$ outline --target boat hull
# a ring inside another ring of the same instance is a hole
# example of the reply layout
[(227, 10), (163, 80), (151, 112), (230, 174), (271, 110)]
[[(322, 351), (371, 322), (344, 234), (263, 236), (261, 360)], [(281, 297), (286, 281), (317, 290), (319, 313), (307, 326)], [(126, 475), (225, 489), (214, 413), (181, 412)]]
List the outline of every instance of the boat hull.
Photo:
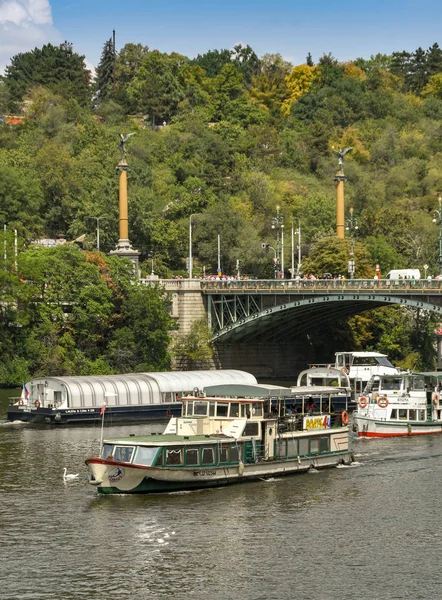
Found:
[(342, 452), (325, 455), (305, 457), (283, 460), (264, 461), (252, 464), (240, 464), (232, 466), (197, 467), (193, 469), (172, 469), (149, 467), (135, 467), (126, 464), (106, 461), (98, 458), (88, 459), (86, 463), (91, 471), (90, 483), (97, 486), (98, 492), (102, 494), (145, 494), (192, 490), (223, 486), (237, 483), (307, 472), (311, 468), (319, 469), (332, 468), (342, 464), (350, 464), (352, 460), (352, 453), (347, 450)]
[[(8, 407), (7, 412), (8, 421), (20, 421), (35, 424), (53, 425), (74, 424), (92, 424), (102, 420), (100, 413), (101, 407), (70, 408), (62, 409), (41, 407), (29, 409), (15, 404)], [(179, 416), (181, 412), (181, 402), (172, 403), (126, 406), (115, 406), (107, 407), (104, 416), (105, 424), (113, 424), (135, 422), (164, 421), (173, 416)]]
[(442, 433), (442, 421), (403, 421), (381, 420), (362, 416), (355, 414), (354, 419), (354, 430), (358, 437), (376, 438), (389, 437), (400, 437), (433, 434)]

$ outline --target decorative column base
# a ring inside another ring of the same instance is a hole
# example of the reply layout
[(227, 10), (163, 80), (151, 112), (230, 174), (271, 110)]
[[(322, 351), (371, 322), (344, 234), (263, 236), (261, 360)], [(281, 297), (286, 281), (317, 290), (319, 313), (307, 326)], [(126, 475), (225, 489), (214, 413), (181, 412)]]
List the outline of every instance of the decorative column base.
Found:
[(135, 276), (140, 277), (139, 266), (139, 260), (140, 252), (132, 248), (129, 239), (119, 239), (116, 249), (109, 252), (109, 255), (115, 255), (121, 258), (127, 258), (133, 263)]

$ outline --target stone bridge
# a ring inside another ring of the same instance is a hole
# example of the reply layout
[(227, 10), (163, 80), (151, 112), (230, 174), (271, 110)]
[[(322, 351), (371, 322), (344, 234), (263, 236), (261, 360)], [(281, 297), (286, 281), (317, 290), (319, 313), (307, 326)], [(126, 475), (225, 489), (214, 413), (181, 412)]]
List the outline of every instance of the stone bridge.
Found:
[[(417, 310), (428, 310), (442, 315), (442, 280), (399, 281), (381, 280), (305, 280), (181, 280), (159, 280), (172, 295), (172, 314), (177, 320), (181, 331), (187, 332), (193, 319), (207, 318), (213, 333), (217, 359), (216, 366), (226, 368), (242, 368), (264, 377), (276, 377), (293, 370), (294, 363), (299, 362), (300, 370), (309, 362), (317, 362), (315, 356), (309, 356), (305, 340), (312, 336), (318, 336), (326, 324), (342, 320), (365, 311), (386, 305), (398, 305)], [(346, 347), (339, 350), (352, 350)]]

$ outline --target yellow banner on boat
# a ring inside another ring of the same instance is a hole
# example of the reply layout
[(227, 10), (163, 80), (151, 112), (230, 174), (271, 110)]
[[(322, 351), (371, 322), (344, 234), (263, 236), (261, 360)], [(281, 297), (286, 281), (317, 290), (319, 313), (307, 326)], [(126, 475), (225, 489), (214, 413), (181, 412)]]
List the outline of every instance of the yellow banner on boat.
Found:
[(322, 415), (319, 416), (304, 417), (304, 422), (303, 427), (305, 430), (322, 429), (330, 428), (331, 424), (331, 415)]

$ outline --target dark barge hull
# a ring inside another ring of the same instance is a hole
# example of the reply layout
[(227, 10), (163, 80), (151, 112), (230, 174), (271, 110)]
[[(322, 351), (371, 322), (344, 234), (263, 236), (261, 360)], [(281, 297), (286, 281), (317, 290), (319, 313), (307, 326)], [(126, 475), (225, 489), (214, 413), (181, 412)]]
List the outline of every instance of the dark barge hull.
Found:
[[(7, 408), (7, 419), (12, 422), (18, 421), (36, 424), (56, 425), (77, 424), (95, 424), (103, 419), (100, 413), (101, 407), (59, 409), (48, 407), (25, 409), (14, 404)], [(105, 411), (104, 418), (106, 424), (133, 423), (167, 420), (171, 417), (181, 416), (181, 401), (172, 403), (128, 406), (108, 406)]]

